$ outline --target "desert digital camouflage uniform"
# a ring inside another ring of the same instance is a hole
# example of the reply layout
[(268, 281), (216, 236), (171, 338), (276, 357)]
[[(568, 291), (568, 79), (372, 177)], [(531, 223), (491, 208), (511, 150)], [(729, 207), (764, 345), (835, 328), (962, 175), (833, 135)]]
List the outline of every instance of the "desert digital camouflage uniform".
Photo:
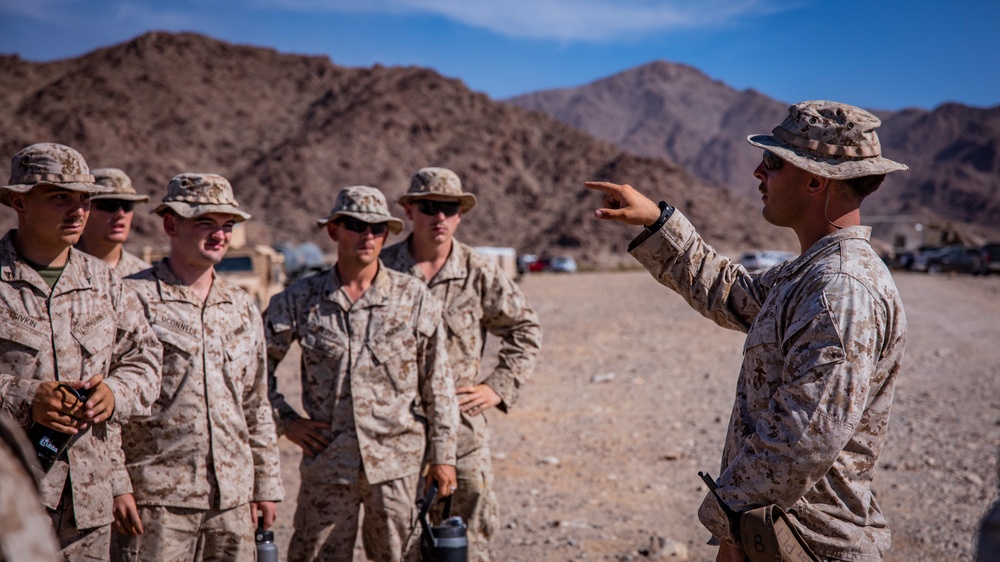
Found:
[(118, 264), (112, 269), (119, 277), (124, 278), (149, 268), (150, 264), (138, 257), (123, 249)]
[[(906, 322), (901, 301), (889, 271), (869, 244), (870, 227), (850, 226), (820, 239), (799, 257), (759, 274), (750, 274), (706, 245), (687, 219), (677, 210), (661, 229), (629, 251), (658, 281), (681, 295), (692, 307), (721, 326), (747, 333), (744, 355), (719, 476), (719, 494), (737, 513), (774, 502), (785, 510), (815, 552), (820, 557), (857, 561), (880, 560), (891, 544), (889, 529), (871, 488), (876, 462), (885, 440), (893, 392), (904, 349)], [(717, 500), (709, 493), (698, 512), (702, 523), (714, 534), (739, 545)]]
[[(536, 315), (515, 283), (492, 261), (485, 258), (470, 247), (454, 239), (451, 252), (440, 271), (429, 282), (410, 253), (406, 239), (382, 251), (383, 262), (390, 268), (407, 273), (428, 284), (431, 291), (444, 305), (444, 322), (447, 334), (449, 362), (456, 388), (486, 384), (502, 398), (500, 408), (506, 412), (518, 400), (520, 390), (532, 372), (541, 343), (541, 329)], [(458, 432), (457, 461), (458, 489), (452, 498), (452, 514), (462, 515), (469, 525), (467, 534), (471, 562), (489, 561), (488, 543), (498, 524), (498, 508), (492, 487), (493, 477), (490, 459), (487, 420), (485, 416), (462, 413)], [(496, 368), (484, 378), (480, 371), (487, 332), (503, 341)]]
[[(249, 560), (255, 555), (250, 502), (283, 500), (277, 438), (267, 395), (266, 356), (261, 317), (251, 298), (243, 290), (215, 274), (205, 300), (170, 271), (168, 257), (156, 265), (125, 280), (134, 289), (164, 351), (161, 392), (149, 417), (123, 426), (122, 445), (133, 494), (145, 532), (138, 537), (115, 535), (115, 554), (125, 560), (166, 560), (170, 559)], [(214, 211), (238, 216), (229, 182), (214, 174), (180, 174), (171, 181), (165, 201), (155, 212), (172, 209), (197, 217)]]
[[(32, 404), (43, 381), (84, 381), (100, 374), (115, 400), (112, 416), (86, 430), (44, 477), (39, 487), (64, 558), (106, 557), (112, 519), (110, 474), (113, 470), (112, 453), (118, 449), (116, 434), (108, 429), (132, 417), (146, 415), (158, 391), (161, 348), (139, 308), (138, 299), (102, 261), (66, 246), (65, 262), (54, 280), (39, 273), (48, 267), (37, 270), (17, 253), (13, 242), (19, 231), (11, 230), (0, 242), (0, 408), (26, 430), (32, 423)], [(0, 204), (11, 206), (12, 193), (27, 194), (41, 183), (93, 196), (113, 190), (97, 183), (82, 155), (71, 147), (54, 143), (38, 143), (22, 149), (13, 157), (9, 183), (0, 187)], [(35, 244), (37, 239), (25, 233), (25, 245)]]
[[(230, 512), (245, 521), (246, 538), (253, 535), (249, 501), (279, 501), (283, 498), (275, 430), (266, 393), (265, 350), (259, 312), (244, 291), (217, 275), (205, 302), (191, 289), (180, 283), (167, 266), (167, 258), (153, 267), (126, 280), (138, 295), (164, 350), (162, 389), (149, 418), (130, 423), (123, 428), (123, 446), (133, 494), (141, 516), (159, 509), (160, 515)], [(170, 549), (179, 547), (191, 557), (197, 537), (197, 526), (189, 546), (160, 541), (154, 526), (143, 516), (146, 532), (138, 537), (115, 537), (123, 546), (145, 560), (162, 560)], [(204, 558), (239, 559), (237, 548), (253, 545), (236, 537), (205, 546)]]
[(19, 426), (0, 411), (0, 562), (56, 562), (58, 548), (52, 533), (51, 521), (41, 504), (34, 475), (40, 470), (36, 462), (33, 469), (35, 453)]
[(458, 414), (453, 383), (448, 366), (440, 305), (421, 282), (380, 265), (378, 273), (365, 293), (354, 303), (342, 288), (336, 268), (296, 282), (272, 299), (265, 315), (271, 399), (279, 425), (300, 417), (278, 391), (274, 371), (295, 340), (301, 345), (302, 402), (309, 419), (330, 423), (329, 446), (313, 459), (305, 455), (300, 466), (301, 488), (288, 560), (351, 560), (358, 524), (358, 507), (362, 497), (387, 497), (389, 505), (365, 504), (364, 542), (368, 556), (375, 560), (399, 560), (404, 547), (415, 554), (412, 542), (403, 545), (414, 523), (417, 480), (427, 446), (433, 464), (454, 465)]
[[(127, 422), (131, 417), (147, 415), (158, 390), (161, 347), (144, 316), (139, 300), (101, 260), (71, 248), (66, 268), (51, 291), (39, 274), (19, 257), (12, 243), (12, 230), (0, 242), (0, 392), (2, 409), (26, 429), (31, 425), (31, 405), (36, 389), (41, 382), (54, 380), (71, 381), (86, 380), (100, 373), (115, 396), (114, 413), (109, 421), (97, 424), (72, 445), (66, 458), (60, 459), (42, 481), (40, 487), (43, 500), (57, 524), (82, 530), (102, 528), (101, 533), (108, 533), (112, 519), (111, 456), (115, 445), (109, 442), (108, 424)], [(60, 536), (60, 544), (68, 544), (70, 536)]]
[[(133, 186), (130, 178), (123, 170), (116, 168), (96, 168), (91, 171), (95, 178), (96, 184), (114, 189), (112, 191), (91, 196), (91, 201), (108, 200), (117, 200), (142, 203), (149, 201), (149, 196), (138, 194)], [(120, 278), (124, 278), (148, 268), (151, 265), (123, 248), (119, 261), (113, 269)]]

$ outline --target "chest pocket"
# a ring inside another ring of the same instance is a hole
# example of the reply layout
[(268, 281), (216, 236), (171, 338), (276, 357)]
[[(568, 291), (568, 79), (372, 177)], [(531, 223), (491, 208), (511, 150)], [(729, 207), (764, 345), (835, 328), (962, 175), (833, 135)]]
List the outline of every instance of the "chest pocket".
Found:
[(81, 347), (86, 365), (84, 373), (88, 377), (98, 374), (106, 375), (110, 366), (110, 361), (116, 334), (116, 327), (109, 312), (102, 312), (90, 318), (86, 318), (76, 323), (72, 335)]
[(159, 324), (153, 324), (154, 333), (163, 346), (163, 357), (161, 373), (161, 400), (167, 403), (171, 401), (182, 383), (195, 368), (196, 363), (199, 363), (202, 346), (200, 341), (189, 335), (173, 331)]
[(316, 324), (308, 323), (303, 326), (304, 331), (300, 332), (299, 343), (302, 350), (302, 383), (309, 393), (321, 400), (331, 404), (345, 392), (349, 392), (349, 386), (342, 383), (347, 374), (346, 369), (347, 362), (348, 343), (346, 334)]
[[(253, 346), (253, 339), (246, 325), (242, 324), (231, 333), (226, 336), (223, 345), (225, 360), (223, 368), (226, 376), (226, 381), (231, 387), (237, 397), (242, 397), (245, 386), (253, 384), (253, 377), (256, 373), (254, 368), (259, 358), (260, 351)], [(246, 379), (250, 374), (250, 380)]]
[(383, 334), (377, 335), (369, 341), (368, 346), (374, 366), (384, 372), (396, 393), (402, 393), (409, 387), (416, 388), (417, 375), (416, 370), (417, 342), (413, 331), (408, 325), (400, 324), (395, 326), (391, 326)]
[(23, 376), (34, 376), (37, 369), (39, 351), (46, 346), (51, 346), (51, 342), (45, 334), (29, 328), (19, 323), (3, 319), (0, 322), (0, 330), (2, 334), (0, 341), (0, 372), (7, 374), (15, 374)]
[(329, 358), (338, 362), (347, 350), (347, 344), (346, 335), (340, 332), (336, 332), (319, 325), (309, 324), (305, 326), (305, 333), (300, 337), (299, 341), (304, 350), (312, 353), (314, 359)]
[(469, 356), (478, 356), (479, 352), (481, 333), (482, 308), (480, 304), (473, 296), (465, 295), (462, 299), (450, 305), (444, 315), (444, 321), (450, 333), (449, 340), (458, 342), (464, 355)]

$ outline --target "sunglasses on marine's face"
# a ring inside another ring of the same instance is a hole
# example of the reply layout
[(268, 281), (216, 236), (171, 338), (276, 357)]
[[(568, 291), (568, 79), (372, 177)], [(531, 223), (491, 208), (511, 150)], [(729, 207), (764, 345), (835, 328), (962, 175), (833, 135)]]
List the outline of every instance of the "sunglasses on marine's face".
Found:
[(123, 209), (126, 213), (133, 211), (136, 205), (136, 203), (132, 201), (119, 200), (115, 199), (101, 199), (99, 200), (91, 200), (92, 206), (101, 211), (111, 213), (116, 212), (119, 208)]
[(373, 235), (380, 235), (387, 231), (388, 227), (388, 223), (369, 223), (353, 218), (345, 218), (337, 221), (346, 228), (346, 229), (356, 233), (363, 233), (370, 229)]
[(452, 201), (437, 201), (424, 200), (420, 201), (415, 201), (414, 204), (421, 213), (430, 216), (435, 216), (439, 213), (443, 213), (447, 217), (455, 216), (460, 211), (460, 203)]
[(763, 161), (765, 168), (770, 171), (781, 169), (784, 163), (784, 160), (769, 150), (765, 150), (763, 153)]

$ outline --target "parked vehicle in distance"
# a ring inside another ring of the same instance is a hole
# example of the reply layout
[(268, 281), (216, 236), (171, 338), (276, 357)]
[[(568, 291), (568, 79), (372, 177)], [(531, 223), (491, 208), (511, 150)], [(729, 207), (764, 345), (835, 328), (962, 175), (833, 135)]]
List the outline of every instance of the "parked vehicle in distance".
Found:
[(763, 250), (765, 251), (749, 251), (742, 253), (738, 263), (750, 272), (755, 272), (764, 270), (779, 264), (795, 257), (795, 253), (784, 251)]
[(522, 255), (516, 257), (517, 270), (519, 275), (524, 275), (530, 272), (530, 264), (535, 262), (539, 258), (535, 255), (529, 254)]
[(520, 261), (517, 259), (516, 249), (509, 247), (476, 246), (474, 250), (488, 259), (494, 261), (499, 268), (512, 279), (515, 280), (522, 274)]
[(980, 272), (987, 275), (994, 272), (1000, 272), (1000, 242), (995, 243), (988, 243), (980, 248), (981, 270)]
[(957, 245), (953, 245), (933, 250), (928, 250), (917, 254), (914, 258), (911, 269), (915, 271), (924, 271), (929, 273), (956, 272), (978, 274), (982, 268), (982, 260), (980, 250)]
[(536, 255), (527, 254), (517, 257), (518, 270), (521, 275), (529, 273), (545, 271), (549, 270), (550, 260), (547, 258), (541, 258)]
[(549, 264), (549, 269), (554, 272), (573, 273), (577, 272), (577, 264), (574, 258), (567, 256), (559, 256), (552, 259)]

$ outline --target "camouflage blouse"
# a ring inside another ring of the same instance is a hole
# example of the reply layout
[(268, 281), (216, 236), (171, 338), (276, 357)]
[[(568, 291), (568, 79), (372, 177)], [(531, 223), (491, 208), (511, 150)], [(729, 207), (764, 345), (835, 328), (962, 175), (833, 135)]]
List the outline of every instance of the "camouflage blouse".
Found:
[[(718, 481), (720, 496), (737, 512), (773, 503), (785, 509), (817, 555), (847, 560), (880, 560), (891, 543), (889, 529), (871, 487), (879, 455), (884, 443), (895, 384), (904, 349), (906, 321), (900, 298), (890, 273), (869, 244), (870, 229), (861, 226), (846, 228), (816, 241), (803, 255), (758, 274), (750, 274), (708, 246), (682, 214), (676, 211), (663, 228), (631, 252), (660, 283), (679, 293), (695, 309), (722, 326), (748, 333)], [(730, 543), (737, 539), (716, 499), (710, 493), (703, 502), (698, 517), (712, 533)]]

